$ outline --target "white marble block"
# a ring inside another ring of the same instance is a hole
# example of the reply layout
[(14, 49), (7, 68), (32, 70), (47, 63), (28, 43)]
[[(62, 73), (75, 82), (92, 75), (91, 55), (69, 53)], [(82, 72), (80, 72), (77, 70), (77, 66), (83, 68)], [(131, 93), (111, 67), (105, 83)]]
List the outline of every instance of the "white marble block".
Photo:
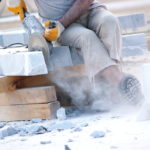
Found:
[(31, 76), (29, 75), (35, 76), (33, 75), (47, 74), (48, 72), (47, 67), (45, 63), (44, 57), (42, 53), (43, 52), (27, 52), (9, 53), (0, 53), (0, 76), (18, 76), (16, 75), (23, 76)]

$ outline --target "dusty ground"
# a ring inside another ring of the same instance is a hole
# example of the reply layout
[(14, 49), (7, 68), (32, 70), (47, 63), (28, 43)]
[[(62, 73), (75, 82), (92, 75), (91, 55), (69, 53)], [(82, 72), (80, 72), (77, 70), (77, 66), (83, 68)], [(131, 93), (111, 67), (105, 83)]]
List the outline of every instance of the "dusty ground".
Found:
[[(0, 150), (13, 150), (11, 149), (20, 150), (62, 150), (70, 150), (65, 148), (66, 144), (72, 150), (109, 150), (113, 149), (122, 150), (150, 150), (150, 141), (149, 143), (150, 135), (150, 120), (141, 121), (139, 118), (140, 108), (121, 105), (123, 106), (116, 107), (116, 108), (110, 112), (100, 113), (85, 113), (78, 116), (66, 119), (66, 120), (75, 124), (73, 128), (60, 131), (56, 130), (43, 134), (22, 137), (17, 134), (13, 136), (7, 137), (0, 141)], [(148, 56), (141, 56), (141, 58), (128, 58), (123, 68), (127, 73), (131, 73), (135, 75), (142, 81), (142, 75), (141, 68), (143, 64), (150, 62)], [(105, 133), (105, 137), (94, 138), (90, 135), (95, 131), (102, 131)], [(65, 121), (53, 120), (51, 121), (45, 121), (41, 123), (44, 126), (55, 124)], [(83, 122), (89, 124), (85, 127), (82, 127)], [(41, 144), (41, 142), (45, 142), (47, 144)]]
[[(135, 108), (127, 107), (122, 107), (107, 113), (86, 114), (82, 114), (81, 116), (66, 120), (75, 124), (75, 128), (61, 131), (54, 130), (54, 131), (40, 135), (20, 137), (17, 135), (10, 137), (5, 138), (4, 140), (0, 140), (0, 150), (13, 150), (11, 149), (20, 150), (50, 150), (48, 149), (55, 150), (65, 150), (64, 145), (68, 145), (71, 150), (109, 150), (113, 149), (122, 150), (150, 150), (150, 145), (149, 141), (150, 137), (150, 121), (138, 121), (137, 118), (138, 113)], [(90, 136), (93, 131), (101, 131), (105, 132), (105, 136), (100, 138), (94, 138)], [(58, 120), (54, 120), (50, 122), (46, 121), (41, 124), (54, 123), (59, 122)], [(84, 123), (88, 123), (88, 127), (80, 127)], [(52, 143), (45, 144), (41, 144), (41, 141), (48, 142), (50, 141)], [(78, 126), (82, 130), (74, 131)]]

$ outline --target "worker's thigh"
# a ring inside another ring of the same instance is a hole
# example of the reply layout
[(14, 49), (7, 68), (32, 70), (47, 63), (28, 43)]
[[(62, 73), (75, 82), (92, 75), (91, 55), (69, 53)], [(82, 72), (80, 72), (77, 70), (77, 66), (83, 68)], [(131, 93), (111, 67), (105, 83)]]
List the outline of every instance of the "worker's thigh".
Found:
[(89, 11), (88, 18), (88, 20), (87, 27), (95, 32), (102, 42), (108, 51), (109, 54), (111, 58), (118, 60), (120, 59), (120, 55), (122, 42), (121, 32), (119, 23), (117, 18), (110, 12), (106, 9), (101, 7), (99, 7)]
[[(94, 31), (91, 30), (87, 28), (82, 25), (75, 23), (70, 26), (63, 32), (58, 41), (63, 45), (65, 45), (76, 48), (82, 51), (81, 52), (81, 53), (84, 59), (85, 64), (89, 64), (86, 66), (90, 67), (86, 69), (91, 72), (91, 68), (93, 68), (92, 73), (92, 75), (104, 69), (109, 66), (117, 64), (116, 63), (116, 62), (110, 58), (110, 57), (102, 42), (101, 42), (99, 38)], [(93, 67), (94, 65), (96, 67)]]

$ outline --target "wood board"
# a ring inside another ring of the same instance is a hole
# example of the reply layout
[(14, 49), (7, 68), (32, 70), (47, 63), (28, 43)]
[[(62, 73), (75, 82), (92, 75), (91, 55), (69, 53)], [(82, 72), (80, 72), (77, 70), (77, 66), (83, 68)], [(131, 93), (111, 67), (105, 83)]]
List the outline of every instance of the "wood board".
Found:
[(23, 105), (6, 106), (0, 106), (0, 121), (17, 121), (26, 120), (30, 120), (34, 118), (49, 119), (55, 118), (56, 116), (56, 112), (59, 107), (60, 107), (59, 102), (55, 101), (57, 102), (53, 102), (46, 104), (39, 104)]
[(21, 89), (10, 92), (0, 93), (0, 106), (14, 105), (19, 104), (19, 105), (24, 104), (31, 104), (44, 103), (48, 103), (54, 101), (58, 100), (57, 99), (56, 96), (56, 92), (54, 87), (52, 86), (48, 86), (46, 87), (30, 88)]

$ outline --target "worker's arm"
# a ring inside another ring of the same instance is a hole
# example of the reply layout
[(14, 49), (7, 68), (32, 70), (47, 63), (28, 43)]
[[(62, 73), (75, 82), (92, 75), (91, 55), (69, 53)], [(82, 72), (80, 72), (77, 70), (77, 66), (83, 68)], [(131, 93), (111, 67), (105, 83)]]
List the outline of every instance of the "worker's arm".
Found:
[(65, 27), (69, 26), (71, 24), (77, 19), (85, 12), (87, 11), (90, 5), (94, 0), (76, 0), (73, 5), (63, 17), (59, 20), (64, 26)]

